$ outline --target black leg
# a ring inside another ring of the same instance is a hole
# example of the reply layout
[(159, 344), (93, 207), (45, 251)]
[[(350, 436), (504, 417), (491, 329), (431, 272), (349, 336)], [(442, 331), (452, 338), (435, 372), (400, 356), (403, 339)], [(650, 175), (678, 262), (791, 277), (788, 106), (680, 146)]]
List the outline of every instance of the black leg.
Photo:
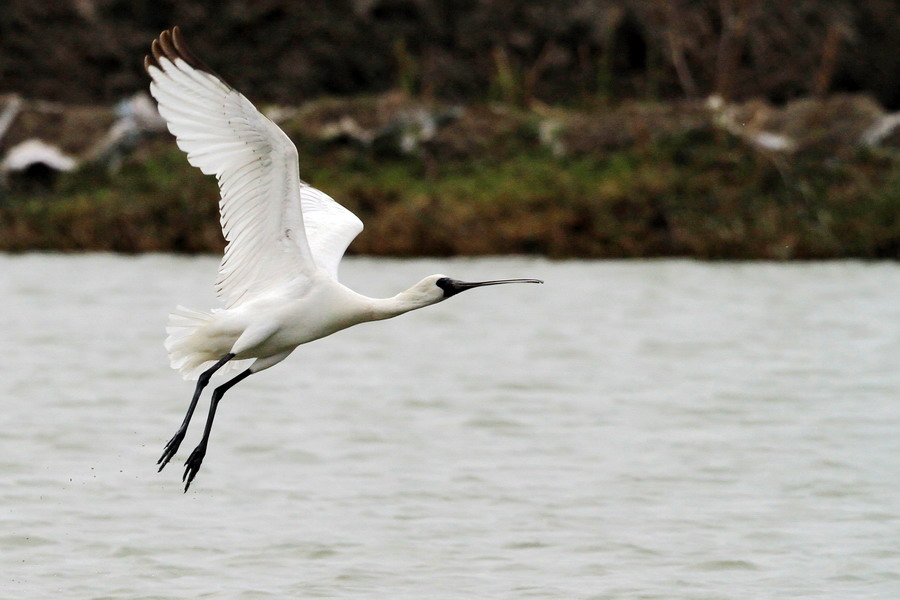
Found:
[(185, 417), (180, 427), (166, 445), (163, 453), (157, 462), (159, 466), (158, 472), (162, 470), (177, 452), (184, 437), (202, 391), (206, 386), (215, 372), (233, 358), (235, 354), (229, 353), (214, 365), (200, 375), (192, 399)]
[(213, 392), (208, 416), (203, 436), (199, 444), (193, 451), (185, 463), (186, 467), (182, 480), (186, 482), (184, 491), (186, 492), (198, 472), (206, 453), (210, 433), (218, 403), (226, 391), (253, 373), (248, 369), (216, 388)]

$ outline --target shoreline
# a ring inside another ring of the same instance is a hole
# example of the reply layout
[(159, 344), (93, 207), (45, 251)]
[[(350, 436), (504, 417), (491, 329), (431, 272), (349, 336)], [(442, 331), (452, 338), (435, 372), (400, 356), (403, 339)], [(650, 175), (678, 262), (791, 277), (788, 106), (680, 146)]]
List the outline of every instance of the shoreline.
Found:
[[(900, 150), (893, 146), (865, 146), (857, 142), (867, 122), (858, 116), (872, 112), (864, 100), (847, 97), (774, 109), (751, 104), (714, 108), (701, 104), (631, 104), (592, 110), (549, 109), (530, 110), (498, 105), (480, 105), (451, 110), (396, 95), (323, 101), (280, 112), (278, 122), (299, 147), (301, 177), (357, 214), (366, 226), (347, 254), (394, 257), (532, 255), (553, 258), (693, 258), (716, 260), (900, 259)], [(216, 184), (191, 166), (167, 133), (147, 133), (114, 167), (102, 162), (85, 162), (75, 171), (60, 174), (49, 186), (9, 187), (0, 203), (0, 251), (19, 252), (31, 250), (140, 252), (220, 253), (224, 245), (218, 221)], [(790, 150), (765, 147), (777, 134), (791, 141)], [(818, 119), (818, 130), (803, 125)], [(757, 122), (756, 130), (740, 123)]]

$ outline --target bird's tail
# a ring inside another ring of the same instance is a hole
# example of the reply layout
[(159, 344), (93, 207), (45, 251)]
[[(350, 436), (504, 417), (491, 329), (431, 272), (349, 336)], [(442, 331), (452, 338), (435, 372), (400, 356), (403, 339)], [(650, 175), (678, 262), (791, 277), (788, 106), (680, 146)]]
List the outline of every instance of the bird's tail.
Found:
[(192, 310), (178, 305), (175, 310), (170, 313), (166, 331), (168, 335), (164, 344), (170, 360), (170, 366), (174, 369), (180, 371), (186, 379), (196, 375), (199, 367), (209, 360), (195, 338), (203, 326), (211, 322), (212, 318), (211, 314)]
[[(178, 305), (175, 310), (170, 313), (166, 331), (168, 335), (164, 344), (170, 360), (170, 366), (174, 369), (180, 371), (185, 379), (196, 379), (200, 373), (220, 359), (228, 349), (223, 350), (211, 347), (209, 336), (202, 330), (215, 319), (214, 314), (195, 311)], [(247, 361), (230, 361), (218, 373), (225, 374), (244, 366)]]

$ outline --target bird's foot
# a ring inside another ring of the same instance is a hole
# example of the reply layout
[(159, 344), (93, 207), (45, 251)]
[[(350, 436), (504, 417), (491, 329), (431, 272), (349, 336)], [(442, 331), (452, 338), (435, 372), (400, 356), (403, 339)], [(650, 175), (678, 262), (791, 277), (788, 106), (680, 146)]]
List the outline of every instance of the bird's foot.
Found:
[(161, 472), (162, 470), (174, 456), (177, 452), (185, 436), (186, 432), (185, 428), (180, 428), (172, 438), (167, 443), (161, 456), (157, 462), (159, 466), (158, 472)]
[(185, 483), (184, 491), (187, 492), (187, 491), (199, 470), (206, 453), (206, 445), (201, 443), (193, 451), (185, 463), (186, 467), (182, 479)]

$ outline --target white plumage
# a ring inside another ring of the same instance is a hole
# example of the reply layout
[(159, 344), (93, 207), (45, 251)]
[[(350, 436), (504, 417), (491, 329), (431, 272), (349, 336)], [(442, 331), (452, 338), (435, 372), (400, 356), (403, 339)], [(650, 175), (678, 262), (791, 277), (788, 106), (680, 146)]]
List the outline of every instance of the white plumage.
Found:
[(338, 265), (348, 245), (363, 229), (362, 221), (326, 194), (300, 180), (297, 150), (291, 140), (244, 97), (192, 55), (177, 27), (163, 33), (153, 43), (144, 64), (152, 80), (150, 90), (169, 129), (192, 165), (217, 178), (221, 195), (220, 206), (221, 224), (227, 244), (216, 282), (217, 294), (225, 307), (206, 314), (179, 306), (170, 316), (166, 346), (172, 367), (189, 377), (200, 375), (187, 415), (158, 462), (161, 471), (178, 450), (202, 390), (216, 371), (250, 366), (214, 391), (203, 439), (185, 463), (185, 492), (202, 464), (216, 407), (224, 392), (245, 377), (281, 362), (298, 346), (362, 322), (388, 318), (441, 301), (464, 290), (485, 285), (520, 282), (541, 283), (530, 278), (467, 283), (432, 274), (404, 292), (387, 299), (367, 298), (338, 283)]
[(218, 296), (231, 308), (270, 288), (310, 274), (317, 267), (337, 278), (337, 266), (347, 246), (364, 227), (361, 221), (327, 195), (300, 180), (297, 150), (290, 139), (243, 96), (216, 76), (193, 67), (183, 58), (172, 59), (161, 56), (158, 67), (151, 65), (147, 68), (153, 80), (150, 89), (169, 128), (192, 165), (217, 178), (221, 192), (221, 223), (228, 242), (217, 282)]

